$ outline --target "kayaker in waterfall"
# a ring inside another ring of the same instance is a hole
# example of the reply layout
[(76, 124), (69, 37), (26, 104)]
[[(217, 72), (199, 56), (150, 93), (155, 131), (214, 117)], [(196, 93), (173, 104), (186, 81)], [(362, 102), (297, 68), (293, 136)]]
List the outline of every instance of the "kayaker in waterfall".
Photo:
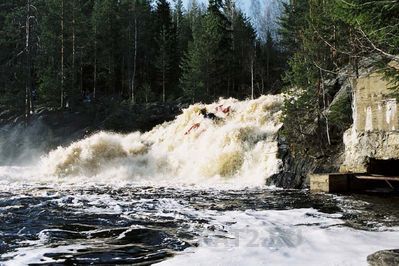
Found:
[(230, 106), (226, 107), (223, 106), (225, 105), (221, 105), (215, 108), (216, 110), (216, 112), (222, 112), (224, 114), (228, 115), (230, 113), (231, 109), (231, 107)]
[(196, 123), (187, 131), (186, 131), (185, 135), (187, 135), (191, 133), (191, 131), (196, 129), (200, 127), (200, 123)]
[(222, 119), (223, 118), (221, 118), (217, 116), (213, 113), (208, 112), (206, 109), (207, 108), (204, 108), (200, 110), (201, 116), (202, 114), (204, 118), (209, 119), (216, 121), (218, 121)]
[[(223, 118), (216, 116), (214, 113), (208, 112), (206, 108), (204, 108), (200, 110), (200, 114), (206, 119), (210, 119), (214, 121), (219, 121), (223, 120)], [(219, 111), (225, 114), (229, 114), (231, 110), (231, 107), (224, 108), (223, 105), (221, 105), (215, 108), (218, 113)], [(192, 125), (188, 131), (186, 131), (185, 135), (186, 135), (190, 134), (192, 130), (198, 129), (201, 125), (200, 123), (196, 123)]]

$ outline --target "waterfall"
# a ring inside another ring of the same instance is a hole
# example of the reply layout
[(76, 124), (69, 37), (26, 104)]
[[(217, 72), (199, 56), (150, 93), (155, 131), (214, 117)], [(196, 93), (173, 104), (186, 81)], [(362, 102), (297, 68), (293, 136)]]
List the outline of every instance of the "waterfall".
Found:
[[(277, 157), (278, 148), (277, 133), (282, 126), (281, 118), (282, 114), (281, 109), (284, 97), (280, 95), (274, 96), (263, 96), (254, 100), (240, 101), (233, 99), (222, 99), (210, 105), (195, 104), (187, 108), (174, 121), (162, 124), (145, 133), (137, 132), (125, 135), (106, 132), (100, 132), (82, 140), (76, 142), (67, 147), (60, 147), (43, 157), (41, 161), (41, 168), (44, 175), (56, 177), (66, 180), (76, 178), (111, 180), (119, 179), (137, 182), (147, 182), (178, 183), (191, 184), (237, 182), (246, 185), (262, 185), (268, 177), (278, 172), (282, 163)], [(218, 119), (210, 119), (203, 116), (200, 111), (205, 108), (210, 113), (215, 115)]]

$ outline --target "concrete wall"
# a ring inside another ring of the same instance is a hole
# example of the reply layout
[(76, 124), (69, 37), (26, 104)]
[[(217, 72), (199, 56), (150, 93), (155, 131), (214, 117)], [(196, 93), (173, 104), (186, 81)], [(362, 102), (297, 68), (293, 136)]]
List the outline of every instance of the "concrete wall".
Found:
[(392, 97), (392, 90), (389, 89), (391, 86), (388, 81), (384, 79), (383, 75), (378, 73), (374, 73), (367, 76), (354, 80), (353, 84), (354, 86), (354, 126), (356, 131), (365, 131), (369, 132), (382, 131), (395, 131), (399, 130), (398, 109), (398, 104), (396, 99)]
[(345, 152), (345, 160), (341, 168), (341, 173), (364, 173), (368, 172), (368, 166), (370, 159), (386, 160), (391, 159), (399, 159), (399, 126), (398, 103), (396, 99), (392, 96), (391, 83), (387, 81), (382, 73), (375, 71), (352, 81), (353, 87), (353, 113), (354, 125), (344, 134)]

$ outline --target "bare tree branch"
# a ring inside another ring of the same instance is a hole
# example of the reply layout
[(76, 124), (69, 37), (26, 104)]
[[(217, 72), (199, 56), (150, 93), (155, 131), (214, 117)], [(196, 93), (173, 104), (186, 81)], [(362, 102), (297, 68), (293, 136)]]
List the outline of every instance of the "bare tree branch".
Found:
[(371, 46), (374, 50), (378, 52), (387, 58), (394, 61), (399, 62), (399, 56), (391, 54), (385, 51), (384, 51), (375, 45), (370, 39), (364, 31), (360, 28), (358, 28), (358, 30), (363, 36)]

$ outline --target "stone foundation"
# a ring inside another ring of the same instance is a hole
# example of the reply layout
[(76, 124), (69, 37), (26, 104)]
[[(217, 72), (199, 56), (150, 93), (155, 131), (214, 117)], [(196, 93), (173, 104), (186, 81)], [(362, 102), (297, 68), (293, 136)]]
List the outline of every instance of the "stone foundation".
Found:
[(367, 173), (370, 159), (382, 160), (399, 159), (399, 132), (382, 132), (358, 132), (351, 129), (346, 132), (344, 137), (345, 149), (345, 160), (339, 172), (346, 173)]

